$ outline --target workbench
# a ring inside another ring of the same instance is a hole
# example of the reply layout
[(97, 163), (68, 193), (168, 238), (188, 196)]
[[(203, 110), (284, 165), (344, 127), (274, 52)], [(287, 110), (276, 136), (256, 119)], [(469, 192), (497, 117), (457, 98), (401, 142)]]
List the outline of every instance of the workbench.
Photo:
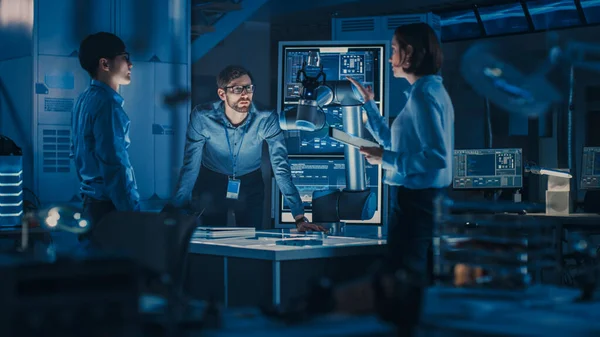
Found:
[[(191, 239), (188, 269), (187, 290), (192, 297), (205, 300), (213, 299), (227, 306), (249, 306), (282, 304), (306, 294), (311, 283), (325, 277), (337, 283), (364, 276), (374, 264), (384, 254), (386, 241), (382, 238), (377, 238), (377, 228), (371, 227), (370, 234), (355, 230), (356, 236), (352, 236), (353, 229), (349, 229), (345, 236), (331, 236), (321, 237), (319, 232), (307, 237), (292, 230), (281, 229), (257, 232), (255, 236), (218, 239)], [(282, 245), (281, 240), (300, 239), (304, 238), (323, 241), (318, 245)]]

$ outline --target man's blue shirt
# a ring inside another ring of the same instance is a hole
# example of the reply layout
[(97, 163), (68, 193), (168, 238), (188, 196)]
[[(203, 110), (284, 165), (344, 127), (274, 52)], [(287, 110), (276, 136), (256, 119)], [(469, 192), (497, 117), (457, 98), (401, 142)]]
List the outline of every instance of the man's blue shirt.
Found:
[(191, 193), (199, 174), (201, 165), (212, 171), (226, 175), (239, 177), (261, 168), (263, 140), (267, 142), (271, 163), (276, 181), (284, 197), (291, 207), (292, 214), (296, 216), (304, 213), (303, 206), (298, 190), (292, 182), (287, 150), (283, 132), (279, 125), (279, 119), (276, 112), (259, 111), (252, 105), (248, 116), (240, 126), (233, 126), (226, 117), (223, 101), (196, 107), (191, 114), (187, 132), (184, 161), (180, 174), (174, 199), (174, 205), (180, 207), (188, 203), (191, 198)]
[(130, 120), (123, 109), (124, 99), (115, 91), (102, 81), (92, 80), (89, 88), (80, 95), (74, 107), (72, 114), (72, 126), (71, 155), (74, 160), (76, 169), (80, 183), (80, 190), (82, 194), (100, 200), (110, 200), (119, 211), (139, 210), (139, 195), (133, 169), (130, 162), (127, 150), (130, 144), (129, 132)]

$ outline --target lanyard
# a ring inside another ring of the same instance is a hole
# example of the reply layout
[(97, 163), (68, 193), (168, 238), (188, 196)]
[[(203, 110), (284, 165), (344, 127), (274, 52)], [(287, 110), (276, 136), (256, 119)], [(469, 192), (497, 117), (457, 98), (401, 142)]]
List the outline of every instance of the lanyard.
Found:
[(236, 167), (236, 162), (240, 152), (244, 138), (245, 135), (248, 127), (249, 121), (247, 121), (246, 125), (244, 128), (244, 130), (240, 141), (240, 145), (238, 149), (237, 154), (234, 156), (230, 141), (228, 134), (228, 130), (225, 124), (227, 123), (223, 123), (224, 131), (225, 129), (225, 134), (227, 141), (231, 158), (233, 166), (232, 168), (233, 178), (234, 180), (236, 175), (235, 173)]

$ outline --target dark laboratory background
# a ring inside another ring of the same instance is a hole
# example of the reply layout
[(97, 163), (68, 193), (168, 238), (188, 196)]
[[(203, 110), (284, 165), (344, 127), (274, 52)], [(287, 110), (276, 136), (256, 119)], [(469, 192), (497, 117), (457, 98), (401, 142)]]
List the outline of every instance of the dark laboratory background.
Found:
[[(0, 336), (600, 336), (599, 272), (600, 190), (600, 0), (495, 1), (491, 0), (304, 0), (0, 0)], [(222, 68), (235, 63), (254, 73), (254, 105), (283, 114), (298, 107), (299, 73), (310, 54), (319, 52), (328, 80), (344, 80), (347, 73), (373, 87), (385, 120), (391, 124), (402, 109), (409, 84), (390, 75), (391, 39), (396, 26), (418, 22), (430, 24), (441, 41), (444, 59), (441, 75), (456, 112), (452, 187), (435, 211), (434, 284), (422, 285), (399, 272), (383, 280), (377, 268), (385, 251), (391, 195), (380, 166), (364, 163), (358, 166), (345, 155), (345, 145), (329, 137), (328, 127), (347, 130), (343, 114), (349, 112), (335, 104), (321, 106), (326, 126), (314, 131), (284, 130), (293, 180), (299, 190), (308, 219), (321, 219), (328, 232), (296, 232), (291, 212), (275, 182), (266, 145), (261, 166), (265, 190), (263, 222), (252, 228), (236, 228), (234, 211), (221, 226), (203, 226), (195, 215), (160, 212), (171, 199), (182, 162), (190, 113), (196, 105), (218, 100), (215, 77)], [(77, 237), (90, 227), (82, 215), (78, 178), (70, 155), (71, 113), (78, 96), (89, 86), (89, 76), (78, 64), (78, 45), (87, 35), (102, 31), (114, 33), (124, 40), (132, 62), (132, 84), (120, 88), (131, 123), (129, 153), (140, 194), (141, 212), (116, 212), (104, 219), (105, 250), (81, 250)], [(346, 181), (352, 168), (360, 167), (372, 212), (348, 217), (318, 215), (317, 195), (354, 186)]]

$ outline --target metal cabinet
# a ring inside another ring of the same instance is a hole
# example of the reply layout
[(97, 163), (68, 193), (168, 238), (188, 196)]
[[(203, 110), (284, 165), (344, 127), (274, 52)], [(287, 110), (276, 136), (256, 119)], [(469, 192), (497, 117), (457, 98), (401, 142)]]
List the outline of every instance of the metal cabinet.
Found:
[(113, 32), (115, 4), (113, 0), (37, 0), (35, 9), (37, 28), (37, 34), (36, 38), (38, 55), (75, 55), (79, 48), (80, 42), (89, 34), (102, 31)]
[(131, 84), (121, 87), (121, 94), (124, 99), (124, 108), (130, 119), (130, 136), (131, 144), (129, 150), (130, 160), (134, 169), (139, 193), (142, 200), (150, 198), (154, 195), (154, 181), (155, 177), (154, 158), (154, 141), (152, 133), (152, 127), (154, 116), (154, 63), (148, 62), (135, 62), (132, 72), (132, 80)]
[[(124, 41), (134, 61), (153, 61), (184, 64), (188, 63), (189, 27), (187, 4), (186, 0), (118, 0), (118, 10), (117, 33)], [(178, 39), (174, 33), (179, 33)]]
[(79, 191), (79, 185), (73, 161), (69, 159), (71, 130), (70, 126), (60, 125), (42, 125), (38, 126), (37, 149), (35, 152), (37, 159), (36, 173), (38, 184), (38, 196), (42, 202), (68, 202), (78, 197)]
[(173, 85), (175, 78), (181, 88), (185, 88), (189, 77), (189, 71), (186, 65), (155, 63), (155, 108), (154, 123), (155, 177), (155, 191), (158, 197), (166, 199), (171, 197), (183, 162), (183, 154), (185, 142), (185, 134), (190, 113), (189, 103), (177, 105), (173, 108), (164, 104), (164, 96), (171, 93), (176, 89)]
[[(121, 93), (125, 100), (125, 109), (131, 120), (130, 136), (131, 136), (130, 158), (135, 171), (141, 199), (147, 199), (155, 195), (163, 199), (171, 198), (183, 159), (183, 150), (185, 142), (185, 135), (189, 114), (189, 103), (178, 105), (173, 108), (164, 104), (165, 96), (172, 94), (177, 88), (187, 88), (188, 76), (188, 69), (187, 65), (146, 62), (136, 62), (132, 74), (132, 83), (127, 86), (122, 86)], [(173, 77), (176, 71), (179, 86), (173, 87)]]

